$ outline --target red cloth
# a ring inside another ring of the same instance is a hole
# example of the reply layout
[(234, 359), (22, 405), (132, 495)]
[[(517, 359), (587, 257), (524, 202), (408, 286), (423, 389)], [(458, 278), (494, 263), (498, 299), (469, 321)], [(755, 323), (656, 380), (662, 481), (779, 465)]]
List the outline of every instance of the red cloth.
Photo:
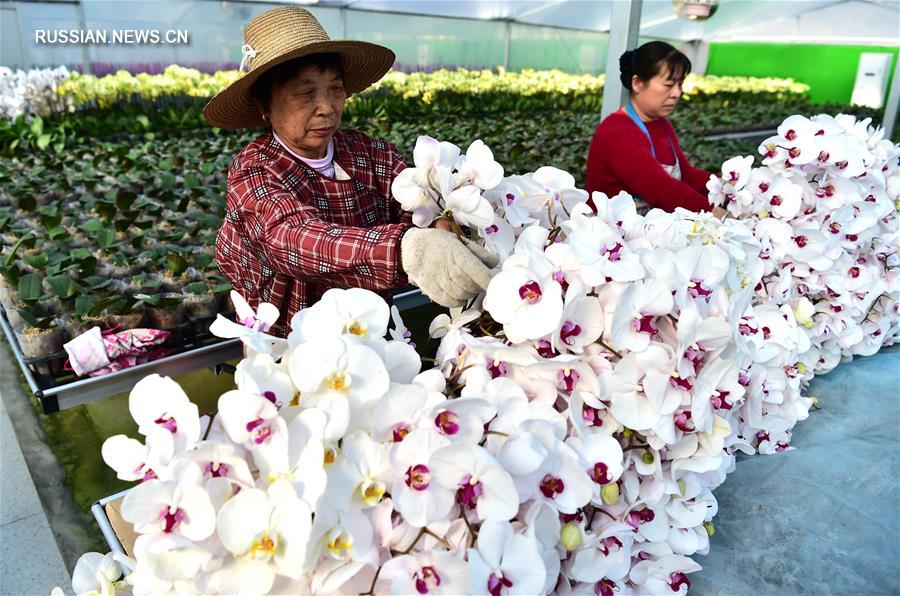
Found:
[[(590, 146), (587, 163), (586, 188), (588, 192), (601, 191), (611, 198), (623, 190), (633, 195), (638, 195), (651, 206), (673, 211), (678, 206), (694, 211), (710, 210), (705, 186), (711, 174), (691, 165), (681, 149), (676, 133), (670, 122), (664, 118), (645, 123), (650, 134), (657, 157), (653, 157), (647, 137), (623, 110), (610, 115), (600, 123), (595, 132)], [(673, 179), (659, 164), (672, 165), (676, 162), (672, 151), (674, 145), (682, 172), (682, 180)]]
[(232, 162), (228, 177), (226, 214), (216, 245), (216, 258), (224, 275), (253, 308), (263, 300), (280, 308), (281, 316), (270, 333), (285, 336), (290, 319), (297, 311), (315, 303), (326, 290), (337, 287), (357, 287), (378, 291), (389, 299), (391, 289), (408, 283), (400, 261), (400, 239), (410, 226), (410, 214), (403, 215), (397, 202), (391, 199), (391, 182), (407, 166), (394, 145), (358, 132), (338, 130), (334, 137), (334, 160), (351, 178), (339, 181), (327, 178), (288, 153), (268, 131), (246, 146)]

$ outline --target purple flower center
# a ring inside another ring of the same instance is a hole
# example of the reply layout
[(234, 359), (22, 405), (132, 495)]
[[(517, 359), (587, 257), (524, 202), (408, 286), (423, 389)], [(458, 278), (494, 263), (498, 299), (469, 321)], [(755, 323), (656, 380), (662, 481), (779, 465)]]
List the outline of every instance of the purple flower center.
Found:
[(690, 581), (685, 574), (679, 572), (675, 572), (669, 575), (669, 584), (671, 588), (674, 592), (679, 592), (682, 586), (688, 589), (692, 586)]
[(588, 405), (584, 404), (582, 407), (582, 417), (586, 424), (599, 427), (603, 425), (599, 410)]
[(648, 508), (644, 508), (640, 510), (634, 510), (628, 513), (625, 522), (636, 531), (640, 524), (652, 521), (655, 517), (654, 512)]
[(620, 260), (621, 258), (620, 252), (623, 248), (620, 243), (616, 243), (612, 248), (605, 246), (601, 247), (600, 252), (601, 256), (608, 256), (609, 261), (616, 262)]
[(400, 442), (409, 434), (410, 430), (409, 426), (405, 423), (399, 423), (393, 428), (392, 433), (392, 441), (395, 443)]
[(559, 354), (553, 348), (551, 343), (547, 340), (543, 339), (538, 341), (537, 350), (540, 356), (544, 358), (552, 358)]
[(618, 591), (618, 587), (616, 583), (608, 578), (604, 578), (596, 583), (594, 586), (594, 592), (595, 596), (613, 596)]
[(495, 224), (493, 224), (484, 229), (485, 233), (489, 234), (493, 234), (499, 231), (499, 227)]
[(173, 434), (177, 433), (177, 422), (175, 418), (168, 416), (165, 412), (161, 416), (154, 421), (156, 424), (161, 426)]
[(670, 377), (670, 383), (672, 387), (677, 389), (679, 388), (684, 390), (689, 391), (693, 388), (693, 386), (689, 379), (685, 379), (680, 377), (678, 375)]
[(183, 520), (185, 516), (183, 511), (178, 507), (173, 513), (170, 507), (166, 507), (163, 511), (162, 517), (164, 522), (164, 527), (163, 529), (164, 533), (170, 533), (174, 530), (175, 526)]
[(513, 586), (513, 582), (503, 576), (502, 571), (499, 576), (492, 573), (488, 580), (487, 584), (488, 592), (493, 596), (500, 596), (502, 587), (509, 588)]
[(695, 367), (699, 366), (702, 363), (704, 350), (698, 346), (691, 346), (686, 349), (684, 353), (684, 357)]
[(565, 490), (565, 484), (560, 478), (547, 473), (539, 484), (539, 488), (542, 494), (547, 498), (552, 499)]
[(623, 545), (619, 539), (613, 536), (611, 536), (602, 539), (598, 548), (600, 550), (604, 553), (604, 556), (608, 556), (612, 548), (621, 549)]
[(558, 385), (557, 386), (567, 392), (572, 392), (576, 383), (580, 380), (580, 374), (574, 370), (565, 371), (560, 369), (557, 374)]
[(559, 270), (554, 272), (552, 276), (554, 280), (558, 282), (564, 293), (568, 289), (569, 285), (566, 279), (564, 271)]
[(601, 485), (605, 485), (611, 483), (612, 479), (608, 471), (608, 467), (605, 463), (597, 461), (588, 471), (588, 474), (594, 482)]
[(412, 576), (415, 581), (416, 590), (420, 594), (429, 594), (429, 587), (439, 587), (441, 584), (441, 580), (440, 575), (436, 572), (434, 568), (430, 566), (427, 566), (422, 568)]
[(531, 281), (519, 287), (519, 295), (521, 299), (529, 304), (535, 304), (541, 300), (542, 292), (539, 284), (535, 281)]
[(692, 432), (696, 429), (691, 420), (692, 416), (691, 411), (680, 411), (673, 416), (675, 426), (684, 432)]
[(447, 435), (454, 435), (458, 433), (460, 429), (459, 420), (459, 416), (450, 410), (442, 410), (434, 419), (435, 424), (441, 432)]
[(418, 491), (426, 490), (430, 485), (430, 470), (425, 464), (416, 464), (416, 465), (409, 467), (406, 472), (405, 483), (411, 488)]
[(730, 393), (729, 391), (719, 390), (717, 395), (711, 396), (710, 401), (712, 406), (716, 409), (720, 409), (731, 410), (734, 405), (725, 400)]
[(582, 332), (582, 328), (576, 323), (569, 321), (565, 321), (561, 327), (560, 336), (563, 342), (567, 345), (573, 345), (574, 341), (573, 338), (579, 336)]
[(246, 429), (251, 435), (251, 437), (256, 445), (259, 445), (265, 442), (271, 435), (273, 431), (270, 425), (266, 424), (262, 418), (258, 418), (247, 423)]
[(229, 469), (226, 464), (209, 462), (204, 469), (204, 474), (208, 475), (214, 478), (221, 477), (226, 477), (228, 473)]
[(637, 332), (642, 333), (647, 333), (653, 337), (659, 332), (652, 324), (654, 317), (653, 315), (643, 315), (639, 318), (632, 319), (632, 329)]
[(692, 279), (688, 288), (688, 293), (692, 298), (696, 298), (700, 296), (707, 298), (711, 295), (712, 291), (703, 287), (701, 280)]
[(513, 203), (515, 199), (516, 198), (514, 194), (510, 193), (509, 193), (505, 195), (506, 201), (508, 206), (509, 205)]
[(478, 499), (484, 491), (481, 482), (472, 483), (471, 475), (467, 475), (462, 481), (456, 495), (456, 501), (462, 506), (469, 510), (475, 509)]
[(490, 374), (492, 379), (494, 379), (502, 376), (506, 376), (507, 372), (506, 364), (498, 360), (493, 360), (487, 364), (487, 369)]

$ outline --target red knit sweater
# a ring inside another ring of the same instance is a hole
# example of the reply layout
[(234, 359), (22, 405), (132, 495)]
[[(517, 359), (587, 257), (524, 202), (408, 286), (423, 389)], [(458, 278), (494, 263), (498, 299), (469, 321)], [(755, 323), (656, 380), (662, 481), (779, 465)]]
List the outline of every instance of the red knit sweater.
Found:
[[(638, 195), (650, 205), (669, 211), (682, 207), (693, 211), (710, 210), (705, 186), (711, 174), (691, 165), (681, 149), (677, 136), (670, 122), (664, 118), (645, 123), (652, 139), (657, 158), (653, 157), (647, 137), (624, 111), (620, 110), (606, 117), (596, 129), (590, 146), (587, 163), (586, 188), (588, 192), (601, 191), (611, 198), (623, 190), (633, 195)], [(676, 150), (682, 174), (680, 181), (669, 176), (660, 164), (673, 165), (675, 161), (671, 146)]]

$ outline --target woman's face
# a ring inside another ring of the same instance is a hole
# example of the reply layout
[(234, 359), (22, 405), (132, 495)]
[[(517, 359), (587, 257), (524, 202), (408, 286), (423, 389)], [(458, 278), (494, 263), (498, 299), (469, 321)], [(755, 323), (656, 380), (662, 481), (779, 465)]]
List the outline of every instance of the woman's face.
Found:
[(328, 144), (341, 122), (341, 116), (347, 96), (341, 73), (333, 68), (321, 69), (317, 66), (311, 65), (303, 68), (290, 80), (274, 83), (267, 117), (276, 133), (297, 153), (303, 157), (317, 159), (325, 156)]
[(632, 80), (632, 99), (641, 116), (645, 116), (648, 119), (654, 119), (668, 117), (674, 109), (682, 94), (682, 86), (683, 78), (673, 78), (669, 68), (666, 64), (658, 74), (648, 81), (642, 81), (635, 75)]

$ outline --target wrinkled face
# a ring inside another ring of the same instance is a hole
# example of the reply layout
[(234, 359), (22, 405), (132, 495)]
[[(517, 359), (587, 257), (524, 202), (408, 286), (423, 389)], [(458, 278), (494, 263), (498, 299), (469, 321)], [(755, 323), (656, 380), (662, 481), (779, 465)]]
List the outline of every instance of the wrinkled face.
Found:
[(302, 68), (291, 80), (273, 83), (269, 108), (267, 116), (275, 131), (295, 152), (304, 157), (314, 159), (325, 157), (328, 144), (341, 122), (341, 117), (347, 95), (341, 73), (333, 68), (322, 69), (313, 65)]
[(652, 119), (667, 117), (671, 114), (682, 94), (682, 87), (683, 77), (675, 78), (667, 65), (662, 68), (658, 74), (648, 81), (642, 81), (635, 75), (632, 80), (632, 99), (641, 114)]

